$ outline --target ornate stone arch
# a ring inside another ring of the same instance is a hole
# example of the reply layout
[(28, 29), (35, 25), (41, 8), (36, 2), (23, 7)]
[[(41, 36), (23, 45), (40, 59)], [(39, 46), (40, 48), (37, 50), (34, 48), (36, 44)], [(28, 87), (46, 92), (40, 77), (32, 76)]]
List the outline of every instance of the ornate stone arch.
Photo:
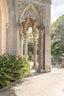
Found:
[(36, 21), (39, 22), (40, 20), (39, 14), (36, 8), (33, 4), (29, 4), (23, 11), (21, 15), (20, 16), (19, 20), (20, 24), (24, 21), (25, 21), (26, 18), (31, 18)]

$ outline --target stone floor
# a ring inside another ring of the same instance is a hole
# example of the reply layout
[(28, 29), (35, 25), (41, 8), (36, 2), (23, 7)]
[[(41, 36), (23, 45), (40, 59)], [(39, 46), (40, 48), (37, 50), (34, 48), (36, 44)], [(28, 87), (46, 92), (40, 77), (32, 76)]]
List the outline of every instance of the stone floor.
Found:
[(35, 75), (31, 77), (26, 78), (23, 82), (19, 82), (19, 84), (17, 84), (10, 89), (13, 90), (13, 91), (15, 95), (13, 96), (64, 96), (64, 69), (55, 68), (53, 69), (52, 70), (50, 73), (46, 73), (40, 74), (36, 73), (33, 69), (32, 71)]

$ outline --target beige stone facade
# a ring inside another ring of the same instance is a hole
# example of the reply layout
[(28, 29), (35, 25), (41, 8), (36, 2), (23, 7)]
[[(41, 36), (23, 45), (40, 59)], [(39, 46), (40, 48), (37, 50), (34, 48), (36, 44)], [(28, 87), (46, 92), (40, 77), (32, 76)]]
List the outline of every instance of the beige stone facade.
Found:
[(8, 16), (8, 12), (7, 1), (5, 0), (0, 0), (0, 55), (2, 55), (5, 51), (6, 53), (6, 31), (8, 27), (9, 21)]
[[(23, 55), (23, 36), (25, 39), (25, 58), (27, 61), (27, 57), (28, 49), (27, 51), (28, 47), (27, 49), (28, 39), (27, 32), (29, 27), (33, 27), (32, 28), (34, 39), (34, 66), (36, 66), (37, 60), (37, 56), (36, 47), (37, 49), (36, 43), (37, 45), (36, 40), (37, 29), (39, 33), (39, 61), (38, 72), (47, 72), (51, 71), (51, 64), (50, 47), (50, 36), (51, 38), (50, 33), (50, 12), (51, 0), (0, 0), (0, 29), (1, 27), (0, 32), (0, 55), (7, 51), (9, 53), (15, 55), (21, 54), (22, 57)], [(9, 21), (8, 19), (9, 17)]]

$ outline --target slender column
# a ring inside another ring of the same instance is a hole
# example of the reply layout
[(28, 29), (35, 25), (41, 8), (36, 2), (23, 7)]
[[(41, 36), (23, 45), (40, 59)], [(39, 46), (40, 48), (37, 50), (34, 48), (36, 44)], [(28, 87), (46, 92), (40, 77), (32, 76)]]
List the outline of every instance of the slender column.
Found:
[(21, 44), (21, 57), (23, 57), (23, 32), (21, 35), (21, 40), (20, 38), (21, 42), (20, 40)]
[(27, 60), (28, 52), (28, 34), (27, 33), (24, 35), (25, 39), (25, 60)]
[(45, 70), (45, 43), (44, 38), (45, 40), (44, 32), (44, 28), (40, 29), (39, 27), (39, 61), (38, 72), (44, 72)]
[(33, 68), (37, 69), (36, 68), (37, 60), (37, 34), (36, 29), (34, 32), (33, 30), (34, 42), (34, 63)]
[(19, 24), (17, 24), (17, 55), (20, 54), (20, 33), (19, 28)]

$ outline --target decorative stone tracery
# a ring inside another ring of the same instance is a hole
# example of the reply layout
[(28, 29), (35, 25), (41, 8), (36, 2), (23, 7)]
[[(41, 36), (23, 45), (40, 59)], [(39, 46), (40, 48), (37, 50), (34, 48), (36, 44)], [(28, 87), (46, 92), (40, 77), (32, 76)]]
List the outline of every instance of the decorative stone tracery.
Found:
[(35, 20), (39, 22), (39, 18), (40, 20), (39, 15), (34, 5), (32, 4), (29, 5), (25, 8), (20, 16), (20, 21), (18, 22), (22, 23), (23, 20), (24, 22), (26, 18), (33, 18), (31, 19)]

